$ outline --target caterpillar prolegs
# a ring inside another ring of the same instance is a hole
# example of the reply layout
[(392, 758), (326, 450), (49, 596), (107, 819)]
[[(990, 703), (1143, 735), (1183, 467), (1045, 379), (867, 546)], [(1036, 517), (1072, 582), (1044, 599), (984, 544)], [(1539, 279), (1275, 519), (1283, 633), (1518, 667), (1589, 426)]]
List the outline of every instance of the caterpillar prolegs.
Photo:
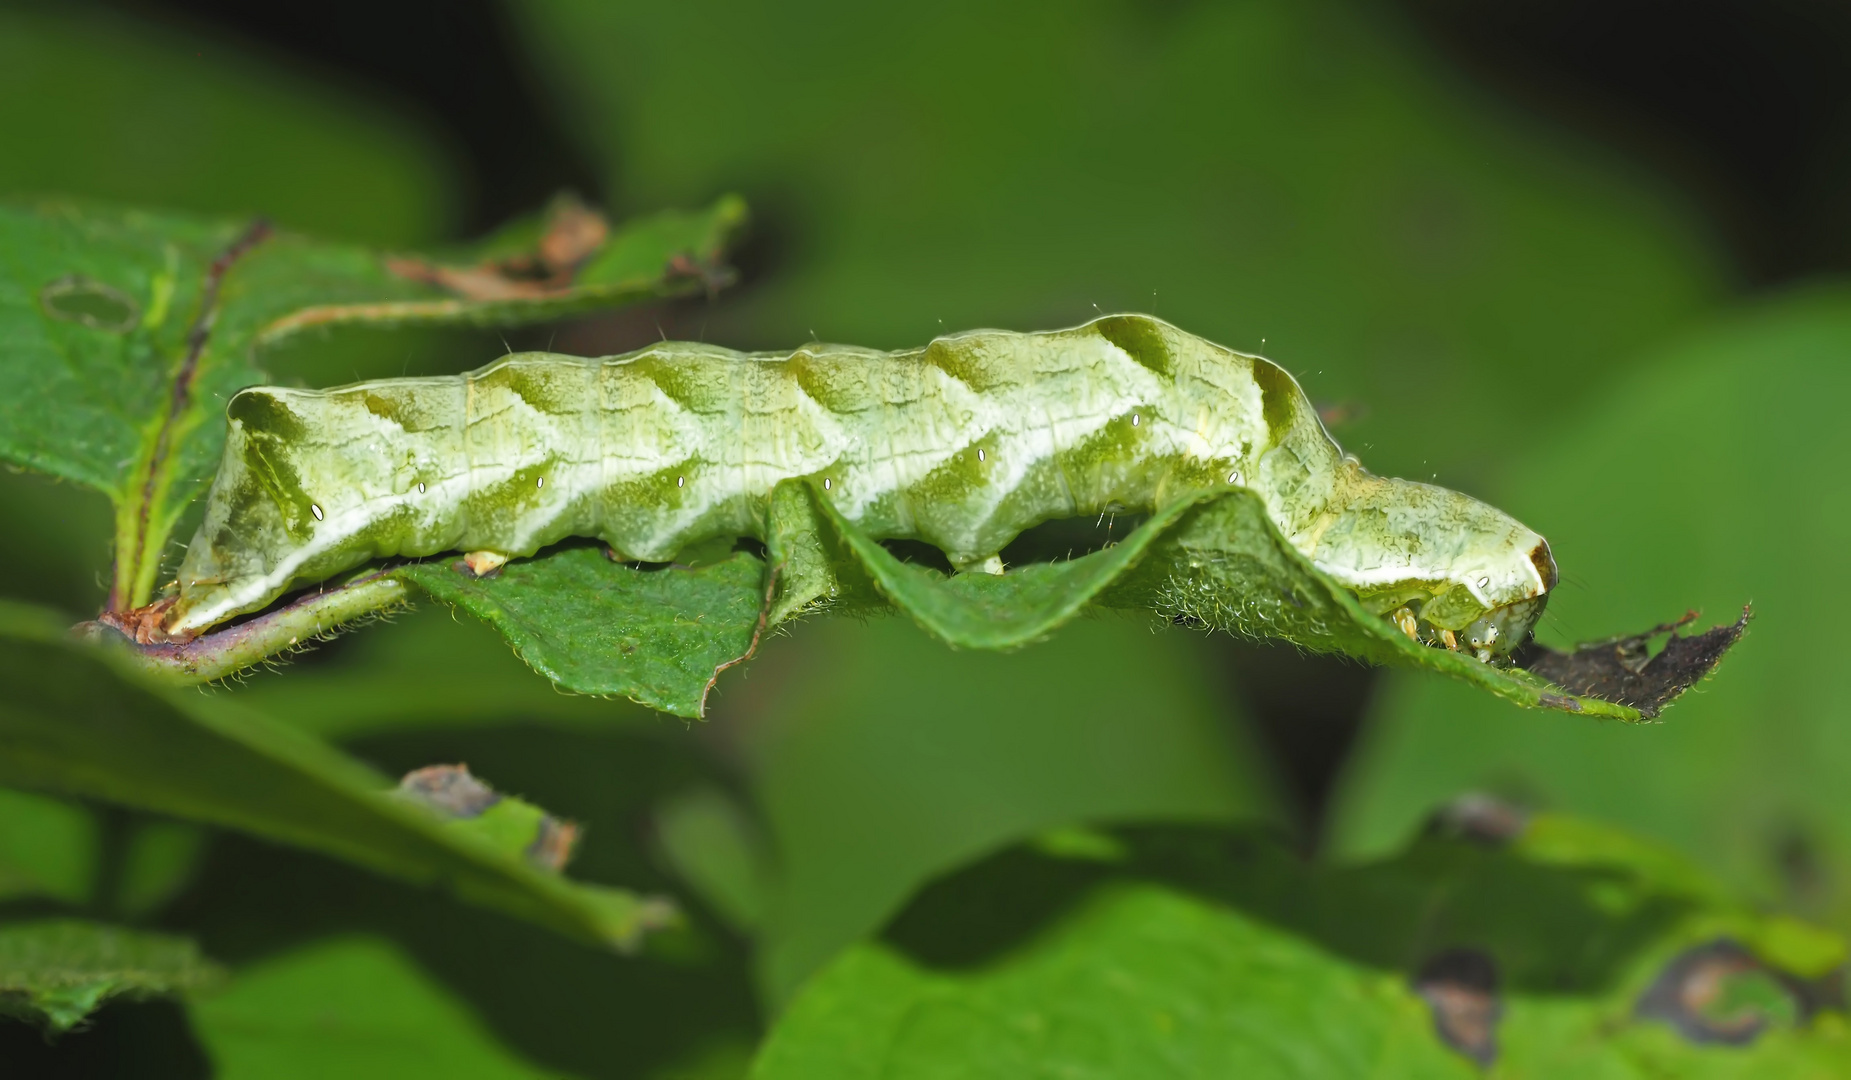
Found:
[[(1258, 496), (1281, 535), (1325, 574), (1413, 636), (1496, 660), (1525, 639), (1557, 578), (1544, 538), (1495, 508), (1443, 487), (1371, 475), (1332, 441), (1297, 382), (1278, 365), (1207, 342), (1149, 316), (1114, 315), (1053, 333), (978, 331), (942, 336), (923, 348), (892, 352), (814, 343), (787, 353), (743, 353), (701, 344), (667, 342), (607, 359), (519, 353), (462, 376), (376, 380), (320, 392), (257, 386), (232, 398), (225, 455), (156, 636), (179, 641), (373, 559), (466, 551), (489, 561), (526, 556), (567, 537), (597, 537), (625, 559), (664, 562), (689, 545), (716, 537), (770, 537), (780, 484), (808, 483), (838, 514), (874, 538), (923, 540), (964, 571), (1000, 570), (999, 551), (1038, 522), (1111, 512), (1154, 511), (1209, 491), (1243, 488)], [(783, 596), (782, 612), (816, 597)]]

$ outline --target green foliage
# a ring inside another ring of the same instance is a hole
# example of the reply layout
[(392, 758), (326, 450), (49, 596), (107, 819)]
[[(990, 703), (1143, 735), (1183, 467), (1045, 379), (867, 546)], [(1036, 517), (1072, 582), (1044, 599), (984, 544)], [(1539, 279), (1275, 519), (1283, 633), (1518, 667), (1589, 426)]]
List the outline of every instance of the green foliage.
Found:
[[(672, 269), (676, 257), (710, 267), (744, 218), (739, 201), (725, 198), (704, 215), (668, 215), (606, 240), (577, 279), (540, 297), (472, 300), (411, 277), (374, 251), (273, 234), (266, 226), (54, 205), (0, 208), (0, 246), (8, 255), (0, 276), (0, 340), (7, 343), (9, 362), (0, 371), (0, 458), (93, 488), (116, 505), (114, 608), (140, 607), (151, 595), (179, 515), (216, 468), (223, 439), (222, 403), (240, 388), (263, 381), (257, 349), (313, 328), (342, 324), (509, 324), (698, 290), (703, 282)], [(55, 410), (34, 407), (39, 401), (58, 401)]]
[[(1074, 324), (1101, 309), (1148, 309), (1206, 336), (1278, 357), (1349, 418), (1334, 432), (1370, 466), (1487, 495), (1551, 536), (1566, 575), (1546, 635), (1560, 641), (1654, 623), (1695, 603), (1719, 620), (1753, 598), (1761, 618), (1725, 673), (1655, 727), (1526, 712), (1456, 681), (1397, 675), (1380, 695), (1384, 724), (1340, 794), (1335, 847), (1388, 860), (1338, 867), (1303, 862), (1250, 823), (1291, 827), (1266, 749), (1226, 693), (1222, 642), (1111, 616), (1072, 619), (1081, 597), (1264, 630), (1269, 613), (1352, 653), (1394, 652), (1262, 532), (1234, 551), (1203, 549), (1212, 517), (1245, 513), (1240, 499), (1201, 507), (1096, 559), (944, 580), (823, 523), (783, 572), (835, 577), (849, 613), (904, 597), (911, 620), (768, 620), (755, 665), (707, 685), (751, 644), (767, 581), (751, 554), (705, 553), (686, 567), (634, 569), (581, 546), (470, 581), (438, 559), (403, 572), (434, 604), (229, 688), (175, 694), (64, 638), (69, 618), (151, 596), (215, 459), (223, 395), (254, 380), (309, 383), (476, 368), (504, 346), (427, 320), (518, 322), (713, 288), (721, 268), (664, 274), (673, 256), (734, 233), (738, 205), (625, 225), (579, 277), (603, 289), (491, 306), (386, 271), (378, 249), (441, 239), (466, 176), (418, 121), (293, 73), (275, 58), (83, 9), (0, 13), (0, 189), (107, 199), (210, 217), (19, 202), (0, 213), (0, 457), (39, 471), (0, 474), (6, 592), (64, 609), (63, 619), (8, 608), (1, 657), (0, 805), (0, 955), (56, 956), (3, 988), (80, 1016), (107, 995), (182, 994), (187, 1025), (221, 1074), (740, 1076), (768, 1025), (761, 1077), (1263, 1072), (1473, 1076), (1413, 981), (1428, 957), (1455, 945), (1491, 953), (1503, 978), (1494, 1075), (1837, 1075), (1847, 1070), (1843, 1013), (1794, 996), (1843, 959), (1837, 939), (1733, 898), (1847, 924), (1846, 764), (1830, 678), (1839, 645), (1831, 572), (1846, 529), (1834, 490), (1845, 300), (1829, 293), (1693, 328), (1728, 276), (1668, 191), (1505, 108), (1426, 51), (1383, 7), (1330, 0), (895, 9), (822, 2), (771, 9), (532, 0), (510, 6), (561, 109), (605, 168), (613, 206), (674, 206), (742, 188), (764, 220), (751, 288), (702, 309), (658, 307), (578, 336), (626, 348), (669, 333), (756, 348), (820, 337), (902, 347), (952, 327)], [(695, 934), (631, 961), (577, 943), (614, 925), (595, 895), (483, 838), (384, 794), (403, 769), (466, 760), (503, 789), (587, 826), (575, 877), (692, 894)], [(1429, 836), (1389, 859), (1431, 807), (1470, 787), (1625, 822), (1723, 873), (1590, 824), (1544, 814), (1504, 848)], [(1727, 937), (1760, 964), (1721, 976), (1703, 1021), (1762, 1025), (1748, 1046), (1701, 1044), (1637, 1008), (1678, 957)], [(233, 264), (183, 408), (172, 397), (211, 263), (258, 211), (284, 227)], [(1161, 570), (1201, 562), (1300, 603), (1213, 612)], [(440, 256), (450, 266), (531, 249), (538, 219)], [(566, 684), (713, 720), (693, 729), (631, 704), (557, 693), (528, 663)], [(120, 1038), (133, 1007), (112, 1007), (57, 1048)], [(45, 909), (161, 926), (199, 941), (36, 917)], [(1081, 831), (1073, 822), (1212, 822), (1212, 828)], [(1009, 656), (944, 647), (1044, 639)], [(179, 1061), (162, 1046), (133, 1060), (151, 1076)], [(648, 664), (611, 664), (632, 643)]]
[(1196, 640), (1152, 633), (1135, 621), (1110, 617), (1079, 620), (1037, 647), (1010, 654), (948, 650), (902, 620), (817, 622), (801, 641), (776, 641), (764, 667), (743, 682), (752, 700), (723, 699), (739, 718), (740, 737), (778, 870), (758, 935), (758, 981), (772, 1001), (783, 1002), (829, 957), (884, 923), (922, 884), (1014, 839), (1076, 820), (1285, 821), (1259, 747), (1217, 694)]
[(644, 933), (672, 919), (672, 910), (660, 902), (613, 889), (573, 884), (530, 865), (520, 850), (505, 850), (470, 832), (451, 829), (437, 814), (386, 794), (387, 782), (367, 768), (305, 735), (227, 702), (190, 698), (160, 689), (125, 665), (116, 651), (71, 642), (47, 613), (11, 604), (0, 606), (0, 682), (13, 688), (0, 706), (0, 783), (111, 802), (226, 827), (342, 858), (413, 882), (442, 884), (460, 896), (610, 947), (635, 948)]
[(387, 104), (341, 93), (247, 47), (194, 37), (96, 6), (9, 5), (0, 12), (0, 142), (15, 150), (0, 157), (0, 190), (36, 195), (63, 194), (205, 213), (264, 213), (288, 227), (359, 241), (391, 245), (428, 243), (449, 227), (456, 207), (455, 166), (427, 130)]
[(1560, 637), (1670, 603), (1723, 612), (1751, 597), (1759, 614), (1737, 664), (1680, 706), (1674, 721), (1644, 740), (1614, 726), (1534, 724), (1505, 708), (1430, 683), (1396, 682), (1389, 689), (1382, 724), (1360, 760), (1337, 816), (1335, 846), (1349, 853), (1390, 851), (1432, 804), (1470, 787), (1614, 821), (1672, 843), (1750, 892), (1847, 926), (1851, 900), (1841, 868), (1851, 866), (1851, 820), (1843, 797), (1851, 756), (1843, 736), (1846, 704), (1832, 677), (1847, 640), (1833, 577), (1850, 526), (1837, 472), (1851, 454), (1840, 404), (1847, 392), (1844, 356), (1851, 343), (1851, 297), (1834, 288), (1766, 301), (1703, 327), (1667, 348), (1518, 462), (1504, 482), (1516, 513), (1552, 524), (1551, 541), (1573, 584), (1554, 601), (1544, 627)]
[(261, 962), (241, 972), (225, 989), (193, 1008), (194, 1024), (220, 1078), (275, 1078), (444, 1076), (458, 1080), (493, 1080), (560, 1075), (534, 1068), (500, 1045), (464, 1004), (418, 969), (413, 961), (387, 942), (364, 938), (335, 938)]
[(40, 1024), (50, 1034), (64, 1033), (80, 1023), (105, 1001), (118, 996), (149, 997), (198, 991), (222, 980), (223, 970), (201, 957), (192, 942), (163, 935), (139, 932), (75, 919), (46, 919), (11, 923), (0, 928), (0, 1013)]
[(332, 646), (338, 659), (253, 674), (238, 687), (238, 700), (300, 729), (328, 739), (354, 739), (387, 732), (522, 723), (586, 731), (634, 728), (648, 724), (656, 714), (628, 704), (560, 693), (533, 673), (488, 627), (438, 604), (392, 615), (389, 629), (341, 639)]
[(624, 198), (664, 204), (743, 183), (787, 233), (776, 273), (709, 319), (707, 339), (778, 348), (813, 336), (889, 349), (910, 346), (950, 328), (1070, 326), (1103, 311), (1149, 311), (1206, 338), (1277, 359), (1327, 401), (1368, 405), (1339, 435), (1372, 469), (1474, 490), (1488, 468), (1580, 402), (1596, 378), (1715, 297), (1723, 274), (1670, 193), (1642, 183), (1589, 146), (1546, 132), (1437, 63), (1381, 5), (1330, 0), (1154, 5), (1102, 0), (998, 6), (967, 0), (923, 10), (822, 0), (759, 9), (716, 3), (611, 5), (592, 0), (529, 0), (515, 6), (571, 119)]
[(761, 928), (772, 892), (772, 859), (749, 813), (724, 792), (714, 786), (703, 786), (680, 793), (656, 809), (655, 820), (658, 843), (675, 872), (735, 930), (748, 933)]
[[(1295, 1076), (1470, 1077), (1478, 1073), (1469, 1051), (1504, 1075), (1699, 1076), (1828, 1076), (1851, 1067), (1851, 1034), (1837, 1018), (1801, 1027), (1797, 985), (1835, 971), (1846, 955), (1842, 941), (1731, 905), (1675, 859), (1578, 821), (1542, 818), (1508, 846), (1430, 837), (1392, 861), (1338, 870), (1310, 867), (1251, 830), (1135, 830), (1114, 835), (1059, 834), (997, 856), (924, 890), (877, 941), (852, 947), (806, 987), (771, 1037), (752, 1074), (760, 1080), (904, 1075)], [(1765, 968), (1751, 1012), (1758, 1031), (1749, 1048), (1719, 1054), (1632, 1010), (1663, 967), (1683, 951), (1721, 938), (1743, 942)], [(1464, 949), (1488, 959), (1494, 979), (1483, 997), (1488, 1025), (1467, 1017), (1459, 983), (1449, 999), (1436, 987), (1435, 959)]]
[(0, 788), (0, 900), (31, 896), (52, 897), (80, 904), (89, 898), (95, 881), (100, 848), (96, 818), (84, 808), (57, 799)]
[(402, 574), (434, 597), (481, 617), (503, 634), (535, 670), (567, 689), (585, 694), (621, 695), (646, 706), (686, 717), (700, 717), (706, 693), (722, 669), (747, 654), (754, 643), (764, 600), (764, 563), (743, 553), (706, 567), (641, 570), (613, 564), (597, 547), (573, 547), (538, 559), (514, 562), (491, 579), (479, 580), (439, 562), (408, 567)]

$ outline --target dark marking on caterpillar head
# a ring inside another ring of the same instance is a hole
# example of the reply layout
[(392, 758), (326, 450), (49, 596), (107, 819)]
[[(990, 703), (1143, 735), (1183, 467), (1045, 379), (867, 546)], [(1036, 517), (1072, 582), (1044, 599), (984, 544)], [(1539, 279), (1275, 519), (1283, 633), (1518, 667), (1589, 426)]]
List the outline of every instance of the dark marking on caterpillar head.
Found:
[(1283, 369), (1267, 360), (1255, 358), (1253, 362), (1253, 376), (1261, 391), (1262, 397), (1263, 417), (1269, 432), (1268, 445), (1277, 445), (1294, 423), (1300, 392), (1296, 383)]
[(1559, 579), (1558, 569), (1547, 541), (1543, 539), (1530, 553), (1529, 558), (1541, 577), (1543, 591), (1547, 592), (1555, 587)]
[(1121, 315), (1098, 319), (1091, 325), (1099, 334), (1118, 347), (1139, 364), (1160, 375), (1171, 376), (1174, 365), (1172, 352), (1160, 325), (1147, 317), (1131, 315)]

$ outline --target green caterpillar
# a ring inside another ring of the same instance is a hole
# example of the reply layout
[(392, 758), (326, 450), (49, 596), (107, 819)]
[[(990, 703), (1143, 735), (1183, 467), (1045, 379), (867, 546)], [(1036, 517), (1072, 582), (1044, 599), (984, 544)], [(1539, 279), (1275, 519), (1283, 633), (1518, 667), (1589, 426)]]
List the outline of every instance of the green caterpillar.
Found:
[[(1370, 475), (1332, 441), (1294, 378), (1270, 361), (1225, 349), (1148, 316), (1114, 315), (1056, 332), (969, 331), (898, 353), (816, 343), (785, 354), (742, 353), (703, 344), (665, 343), (607, 359), (517, 353), (464, 376), (369, 381), (322, 392), (257, 386), (232, 398), (225, 456), (156, 637), (183, 642), (228, 619), (374, 559), (464, 551), (479, 571), (569, 537), (597, 537), (625, 560), (665, 561), (690, 544), (719, 537), (769, 537), (778, 486), (805, 481), (867, 535), (935, 544), (958, 570), (1001, 572), (1000, 550), (1022, 531), (1047, 520), (1158, 509), (1206, 491), (1244, 488), (1259, 496), (1280, 533), (1317, 567), (1412, 636), (1500, 659), (1527, 636), (1557, 578), (1545, 539), (1495, 508), (1441, 487)], [(786, 598), (781, 613), (817, 598)]]

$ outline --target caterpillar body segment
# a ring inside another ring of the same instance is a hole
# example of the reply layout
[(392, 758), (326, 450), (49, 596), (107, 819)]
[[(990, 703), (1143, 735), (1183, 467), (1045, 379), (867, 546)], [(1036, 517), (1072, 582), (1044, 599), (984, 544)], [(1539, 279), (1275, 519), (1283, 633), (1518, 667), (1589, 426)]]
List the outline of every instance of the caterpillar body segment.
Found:
[(1058, 332), (975, 331), (942, 337), (922, 348), (889, 353), (817, 343), (786, 353), (741, 353), (709, 345), (665, 343), (607, 359), (517, 353), (464, 376), (370, 381), (324, 391), (252, 387), (232, 399), (224, 458), (158, 633), (182, 641), (299, 588), (378, 558), (462, 551), (517, 558), (571, 536), (597, 537), (626, 559), (664, 562), (687, 545), (716, 537), (774, 538), (774, 492), (807, 481), (847, 519), (876, 539), (915, 539), (937, 546), (958, 569), (995, 570), (997, 553), (1022, 531), (1045, 520), (1155, 509), (1209, 489), (1250, 489), (1289, 543), (1380, 615), (1417, 615), (1417, 632), (1499, 656), (1524, 639), (1556, 577), (1544, 539), (1494, 507), (1437, 486), (1374, 476), (1337, 448), (1293, 377), (1267, 360), (1230, 351), (1146, 316), (1117, 315)]

